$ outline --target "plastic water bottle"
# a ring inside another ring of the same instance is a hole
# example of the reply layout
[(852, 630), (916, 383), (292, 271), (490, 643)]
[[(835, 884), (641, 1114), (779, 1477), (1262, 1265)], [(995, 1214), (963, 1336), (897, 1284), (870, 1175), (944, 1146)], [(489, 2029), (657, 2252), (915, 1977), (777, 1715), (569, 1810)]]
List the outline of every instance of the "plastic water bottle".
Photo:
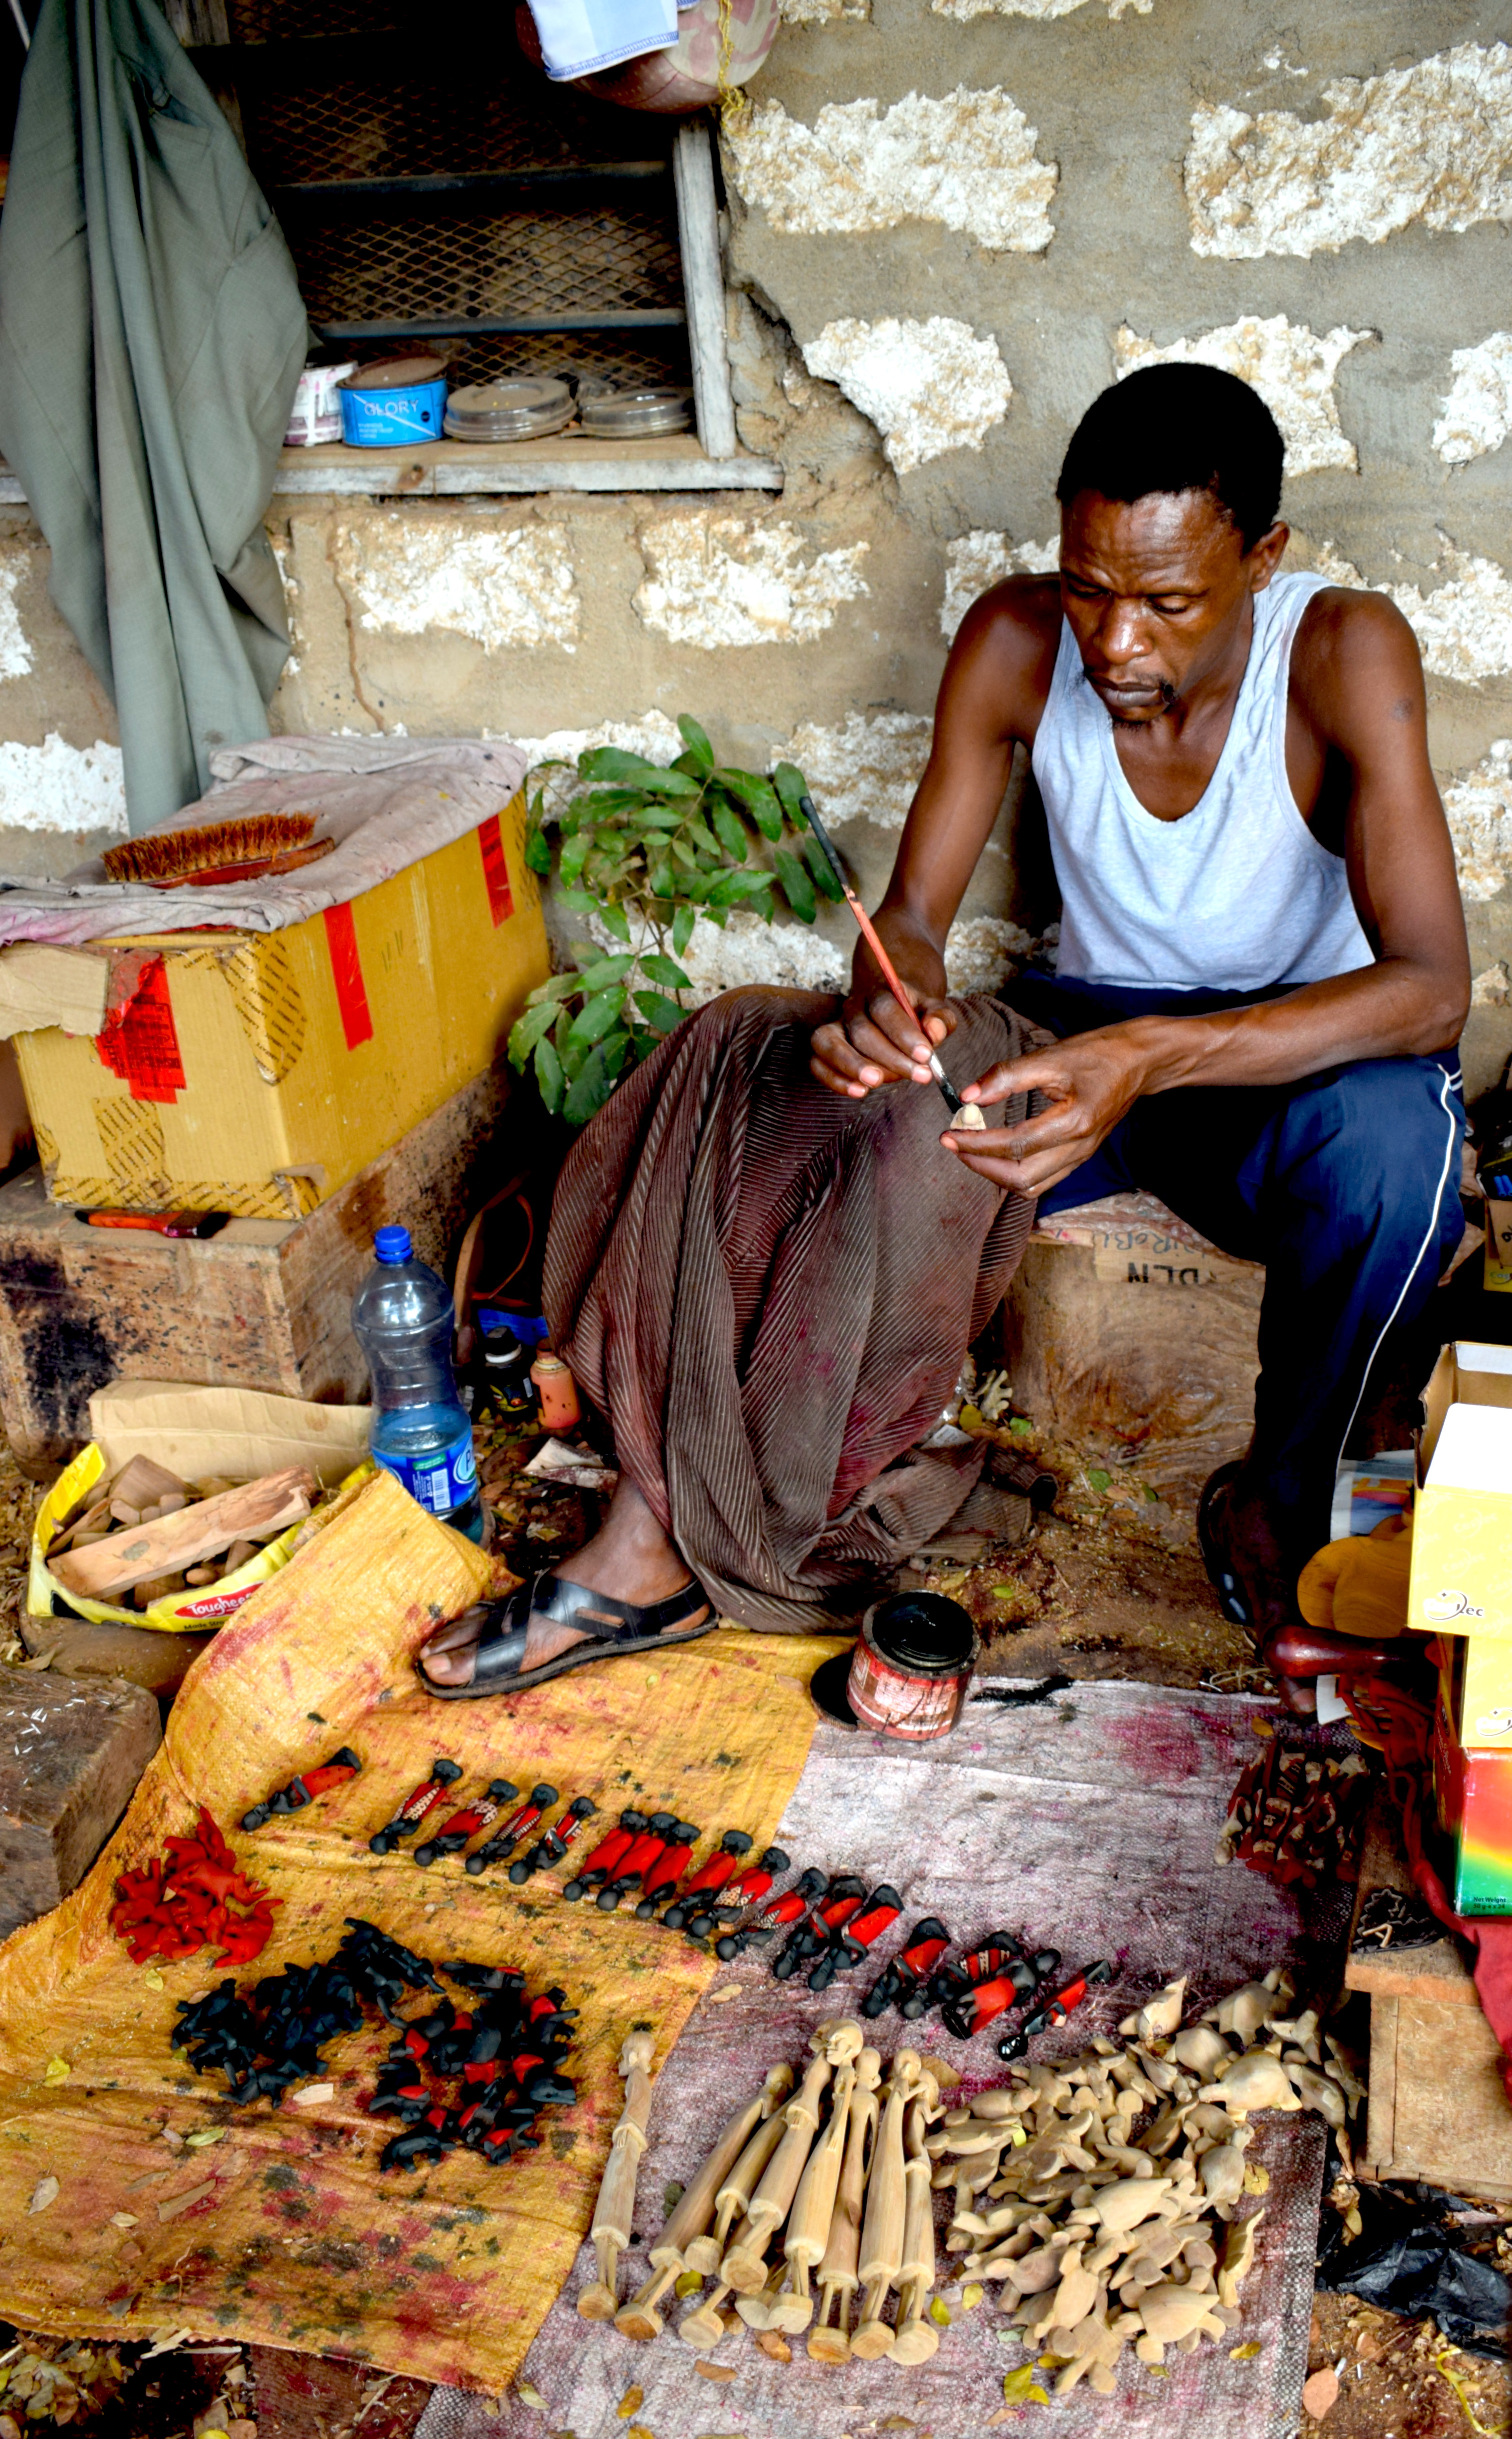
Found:
[(452, 1364), (454, 1302), (440, 1275), (415, 1257), (407, 1229), (385, 1225), (375, 1232), (376, 1264), (353, 1300), (353, 1329), (368, 1363), (375, 1415), (370, 1445), (374, 1461), (395, 1476), (419, 1505), (476, 1541), (482, 1539), (483, 1516), (470, 1421), (458, 1398)]

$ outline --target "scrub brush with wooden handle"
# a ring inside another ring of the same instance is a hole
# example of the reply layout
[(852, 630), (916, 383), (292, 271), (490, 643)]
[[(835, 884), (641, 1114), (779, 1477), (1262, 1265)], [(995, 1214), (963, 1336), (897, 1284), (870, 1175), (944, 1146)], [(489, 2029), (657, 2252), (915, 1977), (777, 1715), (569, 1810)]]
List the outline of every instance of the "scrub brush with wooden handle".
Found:
[(239, 815), (191, 828), (161, 828), (106, 848), (101, 859), (110, 879), (161, 888), (220, 884), (283, 873), (331, 852), (334, 841), (310, 842), (318, 817), (311, 812), (268, 812)]

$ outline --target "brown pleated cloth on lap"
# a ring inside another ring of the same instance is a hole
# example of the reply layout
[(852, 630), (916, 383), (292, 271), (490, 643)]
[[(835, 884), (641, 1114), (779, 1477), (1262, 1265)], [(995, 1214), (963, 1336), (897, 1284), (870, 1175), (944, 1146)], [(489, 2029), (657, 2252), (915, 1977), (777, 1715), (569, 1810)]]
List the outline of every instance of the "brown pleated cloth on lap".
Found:
[[(810, 1034), (839, 1005), (826, 994), (757, 988), (724, 994), (693, 1016), (619, 1087), (570, 1152), (555, 1193), (543, 1296), (552, 1333), (582, 1393), (611, 1422), (618, 1459), (721, 1612), (755, 1629), (812, 1632), (845, 1624), (963, 1504), (980, 1472), (980, 1451), (933, 1455), (915, 1445), (938, 1420), (969, 1345), (1001, 1299), (1027, 1238), (1035, 1205), (958, 1166), (938, 1141), (948, 1114), (938, 1091), (898, 1082), (859, 1103), (828, 1093), (809, 1075)], [(1021, 1021), (993, 999), (956, 1001), (960, 1022), (941, 1055), (957, 1086), (1025, 1045)], [(1008, 1123), (1026, 1113), (1023, 1097), (1008, 1104)]]

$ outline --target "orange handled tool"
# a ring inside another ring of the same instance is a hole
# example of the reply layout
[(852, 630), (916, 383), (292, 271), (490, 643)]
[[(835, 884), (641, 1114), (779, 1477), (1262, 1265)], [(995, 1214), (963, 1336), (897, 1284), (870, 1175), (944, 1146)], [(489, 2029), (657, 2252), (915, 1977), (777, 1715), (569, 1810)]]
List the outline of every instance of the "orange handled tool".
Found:
[[(800, 806), (890, 989), (905, 1015), (917, 1025), (928, 1045), (929, 1038), (882, 942), (844, 869), (836, 850), (808, 793), (801, 795)], [(963, 1106), (963, 1101), (949, 1078), (934, 1046), (928, 1046), (928, 1067), (953, 1116)]]

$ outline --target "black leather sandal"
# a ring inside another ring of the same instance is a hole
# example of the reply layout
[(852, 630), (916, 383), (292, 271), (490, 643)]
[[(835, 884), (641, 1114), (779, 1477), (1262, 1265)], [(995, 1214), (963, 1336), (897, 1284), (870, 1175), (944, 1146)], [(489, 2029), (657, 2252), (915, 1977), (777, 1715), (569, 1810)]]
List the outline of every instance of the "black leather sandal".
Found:
[[(690, 1641), (712, 1630), (717, 1623), (712, 1605), (696, 1579), (663, 1602), (640, 1607), (545, 1572), (519, 1587), (504, 1601), (485, 1605), (471, 1613), (481, 1618), (472, 1676), (465, 1684), (444, 1684), (434, 1680), (417, 1660), (417, 1674), (425, 1691), (439, 1700), (468, 1700), (525, 1691), (581, 1666), (614, 1656), (630, 1656)], [(577, 1628), (586, 1638), (545, 1664), (520, 1673), (532, 1616)], [(685, 1623), (702, 1608), (709, 1613), (694, 1625)]]
[(1241, 1470), (1237, 1460), (1220, 1466), (1209, 1478), (1201, 1495), (1196, 1516), (1200, 1546), (1209, 1578), (1218, 1594), (1223, 1614), (1233, 1623), (1246, 1629), (1259, 1650), (1253, 1614), (1241, 1584), (1218, 1536), (1213, 1512), (1218, 1495), (1232, 1484)]

